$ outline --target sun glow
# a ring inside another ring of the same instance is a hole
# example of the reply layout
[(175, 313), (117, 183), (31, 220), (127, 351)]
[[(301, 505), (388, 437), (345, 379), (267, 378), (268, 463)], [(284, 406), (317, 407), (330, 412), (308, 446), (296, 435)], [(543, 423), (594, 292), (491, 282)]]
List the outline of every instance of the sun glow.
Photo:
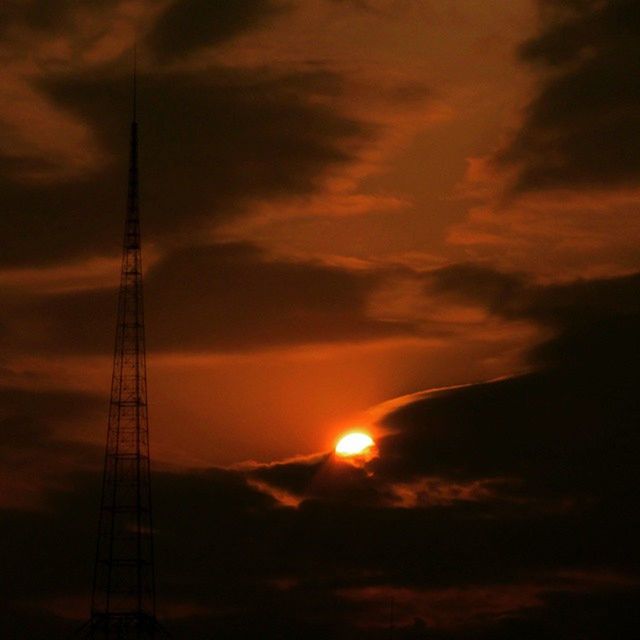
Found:
[(338, 442), (335, 449), (336, 454), (344, 457), (362, 455), (375, 445), (374, 441), (368, 434), (361, 432), (351, 432), (342, 437)]

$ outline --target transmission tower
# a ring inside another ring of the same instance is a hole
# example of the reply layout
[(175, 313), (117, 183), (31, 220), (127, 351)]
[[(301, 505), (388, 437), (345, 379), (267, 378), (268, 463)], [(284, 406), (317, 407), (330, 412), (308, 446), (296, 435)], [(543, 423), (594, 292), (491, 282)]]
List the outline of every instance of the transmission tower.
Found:
[(138, 165), (138, 128), (136, 110), (136, 72), (134, 63), (133, 86), (133, 114), (131, 123), (129, 180), (117, 317), (117, 322), (99, 524), (91, 607), (91, 617), (85, 628), (85, 636), (98, 640), (147, 640), (161, 636), (155, 615), (155, 580), (150, 481), (150, 464), (147, 401), (142, 271), (139, 210)]

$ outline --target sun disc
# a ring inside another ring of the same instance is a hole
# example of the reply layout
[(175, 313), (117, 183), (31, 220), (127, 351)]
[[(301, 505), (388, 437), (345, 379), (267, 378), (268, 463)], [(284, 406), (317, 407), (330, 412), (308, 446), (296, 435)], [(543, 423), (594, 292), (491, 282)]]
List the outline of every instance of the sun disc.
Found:
[(375, 444), (373, 439), (368, 434), (361, 432), (351, 432), (342, 437), (337, 444), (335, 450), (338, 455), (343, 456), (355, 456), (363, 453)]

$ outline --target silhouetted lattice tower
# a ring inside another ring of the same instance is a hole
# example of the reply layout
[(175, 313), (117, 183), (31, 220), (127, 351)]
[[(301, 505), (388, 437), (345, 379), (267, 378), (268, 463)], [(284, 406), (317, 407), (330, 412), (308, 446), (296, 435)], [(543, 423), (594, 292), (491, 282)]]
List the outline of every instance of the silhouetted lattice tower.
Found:
[(136, 113), (136, 75), (134, 70), (133, 113), (131, 125), (129, 182), (117, 316), (117, 322), (99, 526), (90, 618), (87, 628), (89, 637), (112, 640), (134, 639), (139, 640), (157, 637), (158, 627), (155, 616), (155, 582), (150, 480), (150, 466), (145, 353), (145, 340), (138, 184), (138, 127)]

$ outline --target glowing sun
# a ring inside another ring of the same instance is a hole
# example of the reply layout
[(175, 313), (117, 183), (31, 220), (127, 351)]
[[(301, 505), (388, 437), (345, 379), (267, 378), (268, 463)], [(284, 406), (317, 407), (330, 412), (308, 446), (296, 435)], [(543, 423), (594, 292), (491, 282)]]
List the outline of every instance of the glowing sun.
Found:
[(336, 454), (344, 457), (361, 455), (366, 453), (368, 449), (369, 449), (375, 445), (374, 441), (368, 434), (361, 432), (351, 432), (342, 437), (338, 442), (335, 449)]

